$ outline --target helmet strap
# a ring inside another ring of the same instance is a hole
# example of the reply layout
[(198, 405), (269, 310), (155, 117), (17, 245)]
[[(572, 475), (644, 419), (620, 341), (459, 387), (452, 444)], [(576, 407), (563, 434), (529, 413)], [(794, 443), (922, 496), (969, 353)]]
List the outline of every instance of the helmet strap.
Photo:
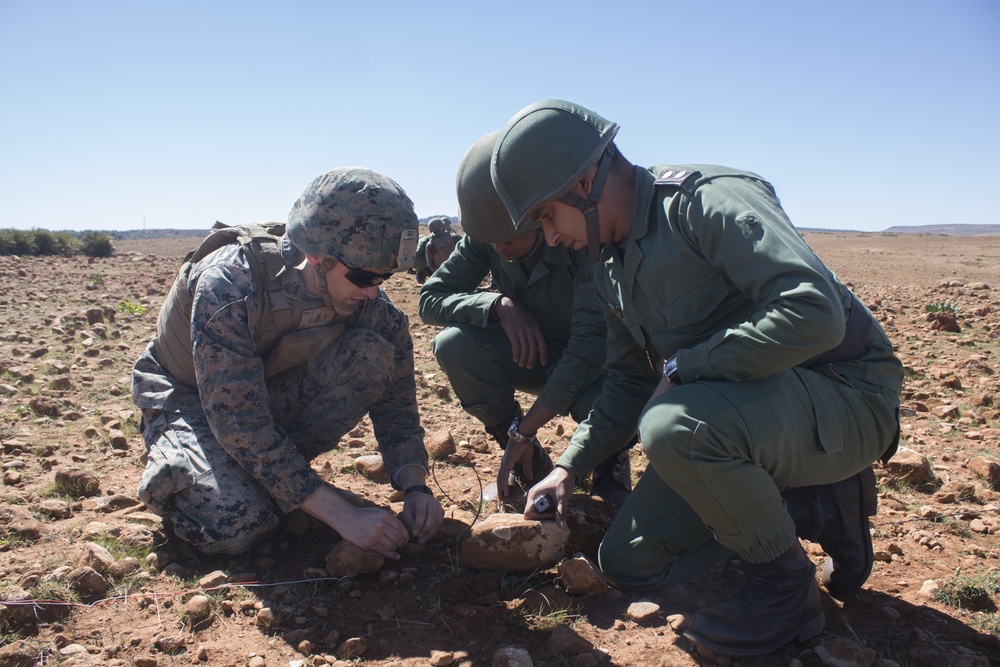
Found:
[(587, 245), (586, 255), (588, 260), (595, 261), (600, 258), (600, 231), (597, 207), (599, 203), (606, 180), (609, 173), (615, 152), (615, 146), (609, 143), (597, 164), (597, 170), (590, 191), (585, 198), (570, 192), (558, 198), (558, 201), (576, 208), (584, 214), (586, 221)]

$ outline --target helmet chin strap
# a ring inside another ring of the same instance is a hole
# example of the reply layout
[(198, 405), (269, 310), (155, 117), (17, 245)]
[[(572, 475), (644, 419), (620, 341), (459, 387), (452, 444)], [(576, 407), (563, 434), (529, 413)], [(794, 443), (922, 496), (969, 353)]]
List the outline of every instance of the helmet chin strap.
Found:
[(335, 260), (327, 257), (315, 265), (318, 281), (318, 287), (321, 293), (325, 305), (334, 311), (338, 315), (352, 312), (356, 306), (334, 300), (328, 292), (326, 276), (327, 272), (333, 268), (336, 264)]
[(541, 249), (544, 245), (544, 236), (541, 229), (538, 229), (533, 243), (529, 250), (514, 259), (510, 260), (511, 263), (523, 263), (531, 259), (540, 252)]
[(558, 198), (558, 201), (576, 208), (584, 214), (586, 221), (587, 244), (586, 255), (588, 260), (595, 261), (600, 258), (600, 232), (597, 208), (611, 165), (615, 151), (614, 144), (609, 144), (602, 155), (597, 164), (597, 172), (593, 180), (591, 189), (585, 198), (570, 192)]

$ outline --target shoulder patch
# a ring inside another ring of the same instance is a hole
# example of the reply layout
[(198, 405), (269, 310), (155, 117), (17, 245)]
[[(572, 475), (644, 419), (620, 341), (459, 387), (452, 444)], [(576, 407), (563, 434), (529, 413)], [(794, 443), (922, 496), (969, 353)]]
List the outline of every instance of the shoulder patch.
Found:
[(682, 187), (690, 179), (700, 175), (700, 171), (692, 170), (666, 169), (655, 179), (654, 186), (667, 186)]

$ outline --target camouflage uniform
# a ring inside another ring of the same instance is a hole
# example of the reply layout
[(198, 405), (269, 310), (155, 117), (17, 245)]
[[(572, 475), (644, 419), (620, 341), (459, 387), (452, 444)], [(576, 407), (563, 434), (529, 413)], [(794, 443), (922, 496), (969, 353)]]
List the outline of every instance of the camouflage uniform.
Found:
[[(335, 447), (342, 436), (368, 414), (374, 426), (379, 449), (392, 480), (407, 465), (427, 466), (416, 402), (412, 345), (406, 317), (380, 289), (377, 298), (363, 301), (346, 320), (346, 332), (310, 363), (265, 379), (263, 359), (255, 353), (255, 339), (262, 320), (262, 299), (243, 249), (233, 244), (215, 251), (193, 266), (186, 287), (192, 299), (191, 330), (198, 388), (185, 385), (167, 372), (148, 346), (133, 368), (133, 399), (143, 413), (148, 461), (139, 486), (139, 496), (152, 510), (170, 517), (175, 533), (205, 553), (240, 553), (275, 527), (281, 514), (293, 510), (324, 482), (308, 463), (312, 458)], [(321, 301), (306, 293), (301, 271), (296, 268), (302, 257), (284, 237), (282, 291), (291, 300)]]

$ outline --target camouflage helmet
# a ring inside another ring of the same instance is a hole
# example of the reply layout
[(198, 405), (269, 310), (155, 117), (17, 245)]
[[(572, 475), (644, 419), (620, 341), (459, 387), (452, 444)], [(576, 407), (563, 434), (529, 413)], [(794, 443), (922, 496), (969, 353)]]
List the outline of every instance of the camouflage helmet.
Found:
[(529, 219), (517, 229), (493, 185), (490, 170), (490, 160), (499, 132), (493, 132), (477, 140), (466, 153), (460, 164), (456, 179), (456, 188), (459, 207), (459, 217), (463, 228), (470, 237), (477, 241), (490, 244), (502, 243), (522, 234), (538, 229), (540, 225), (536, 220)]
[(446, 216), (436, 216), (429, 221), (428, 228), (431, 233), (435, 233), (445, 230), (451, 226), (451, 220)]
[(361, 167), (343, 167), (331, 171), (315, 179), (305, 190), (294, 205), (289, 215), (286, 233), (293, 245), (306, 254), (323, 258), (332, 258), (352, 268), (364, 268), (382, 272), (398, 272), (412, 266), (418, 235), (418, 222), (413, 203), (397, 183), (384, 175)]
[(531, 213), (540, 205), (566, 194), (589, 168), (600, 160), (618, 132), (619, 126), (584, 107), (567, 101), (550, 99), (527, 106), (516, 114), (502, 130), (492, 153), (491, 164), (492, 181), (500, 197), (518, 228), (526, 224)]

